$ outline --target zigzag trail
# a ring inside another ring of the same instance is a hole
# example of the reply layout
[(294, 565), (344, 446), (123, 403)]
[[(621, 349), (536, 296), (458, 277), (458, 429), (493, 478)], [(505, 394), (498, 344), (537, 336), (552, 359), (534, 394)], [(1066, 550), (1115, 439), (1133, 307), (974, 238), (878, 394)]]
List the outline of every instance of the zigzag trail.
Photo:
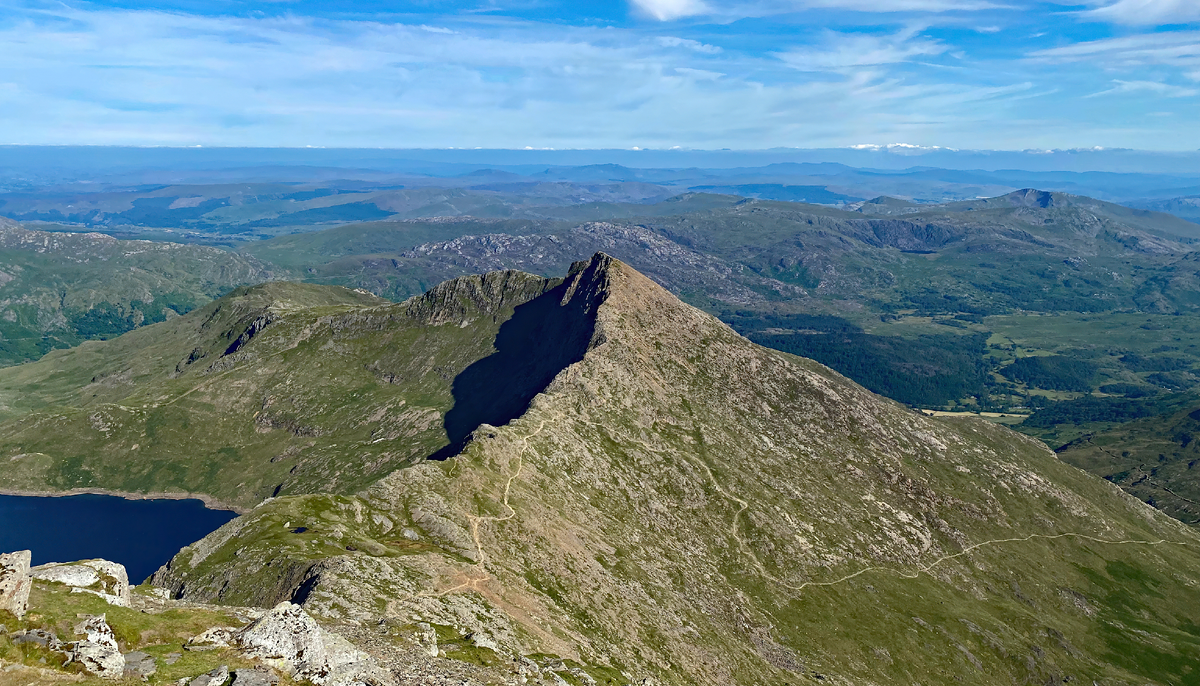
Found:
[(516, 458), (518, 462), (517, 470), (508, 476), (501, 502), (510, 512), (505, 516), (484, 516), (466, 515), (470, 525), (472, 537), (477, 550), (478, 560), (475, 567), (481, 575), (477, 577), (467, 577), (463, 583), (448, 589), (434, 593), (422, 593), (418, 595), (430, 597), (442, 597), (466, 589), (480, 591), (479, 584), (491, 579), (490, 575), (484, 570), (487, 557), (479, 536), (479, 527), (482, 522), (499, 522), (509, 520), (516, 516), (516, 511), (509, 502), (509, 495), (513, 481), (521, 474), (524, 465), (523, 456), (524, 452), (528, 447), (529, 440), (541, 433), (548, 421), (543, 419), (536, 430), (520, 439), (521, 445)]
[[(764, 577), (781, 586), (794, 591), (800, 591), (810, 586), (819, 587), (835, 586), (869, 572), (875, 571), (893, 574), (905, 579), (914, 579), (943, 563), (955, 559), (982, 547), (1005, 543), (1027, 542), (1036, 539), (1050, 540), (1071, 537), (1108, 545), (1169, 545), (1198, 546), (1194, 543), (1162, 539), (1155, 541), (1138, 540), (1134, 539), (1122, 540), (1103, 539), (1080, 533), (1072, 532), (1051, 535), (1045, 534), (1033, 534), (1020, 538), (993, 539), (971, 545), (956, 553), (939, 558), (911, 573), (889, 567), (868, 567), (835, 580), (822, 582), (810, 581), (797, 585), (779, 578), (768, 571), (738, 531), (738, 519), (749, 507), (748, 502), (729, 491), (717, 480), (710, 467), (703, 460), (687, 460), (702, 468), (708, 476), (715, 489), (725, 498), (737, 503), (739, 507), (731, 519), (731, 535)], [(653, 448), (640, 439), (620, 437), (627, 441), (639, 444), (645, 449), (654, 452)], [(608, 429), (602, 425), (580, 419), (584, 423), (595, 428)]]
[[(1077, 538), (1105, 545), (1171, 545), (1196, 546), (1196, 543), (1163, 539), (1152, 541), (1132, 539), (1118, 540), (1104, 539), (1077, 532), (1054, 534), (1033, 534), (1023, 537), (988, 540), (971, 545), (956, 553), (943, 556), (910, 572), (890, 567), (872, 566), (831, 581), (810, 581), (799, 584), (792, 584), (770, 573), (738, 531), (738, 520), (749, 507), (749, 503), (725, 488), (716, 478), (710, 467), (704, 461), (688, 459), (691, 463), (703, 469), (715, 489), (725, 498), (738, 504), (739, 508), (731, 517), (730, 534), (745, 554), (764, 577), (789, 590), (800, 591), (808, 587), (826, 587), (835, 586), (870, 572), (888, 573), (907, 579), (915, 579), (945, 562), (961, 557), (977, 549), (997, 544), (1026, 542), (1037, 539), (1050, 540), (1065, 538)], [(479, 536), (480, 523), (506, 521), (515, 517), (516, 511), (508, 501), (512, 482), (520, 475), (524, 465), (523, 455), (528, 446), (528, 441), (542, 432), (548, 420), (542, 420), (538, 429), (521, 439), (522, 446), (517, 455), (518, 469), (508, 477), (501, 502), (510, 512), (503, 516), (481, 516), (467, 515), (479, 558), (475, 566), (480, 573), (480, 577), (469, 577), (461, 584), (439, 592), (419, 594), (440, 597), (467, 589), (481, 591), (479, 584), (491, 579), (485, 569), (486, 555)], [(639, 439), (621, 436), (622, 440), (641, 445), (644, 449), (655, 451), (652, 447)], [(584, 424), (613, 433), (608, 427), (583, 419), (578, 419)]]

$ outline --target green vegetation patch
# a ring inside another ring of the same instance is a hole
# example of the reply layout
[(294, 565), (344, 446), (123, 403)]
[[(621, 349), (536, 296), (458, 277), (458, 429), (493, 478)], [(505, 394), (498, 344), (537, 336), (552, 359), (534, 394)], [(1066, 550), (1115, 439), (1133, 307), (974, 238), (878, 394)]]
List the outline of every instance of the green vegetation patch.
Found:
[(1097, 366), (1084, 360), (1059, 355), (1022, 357), (1002, 369), (1000, 373), (1007, 378), (1037, 388), (1062, 391), (1085, 392), (1092, 390), (1092, 382), (1097, 371)]

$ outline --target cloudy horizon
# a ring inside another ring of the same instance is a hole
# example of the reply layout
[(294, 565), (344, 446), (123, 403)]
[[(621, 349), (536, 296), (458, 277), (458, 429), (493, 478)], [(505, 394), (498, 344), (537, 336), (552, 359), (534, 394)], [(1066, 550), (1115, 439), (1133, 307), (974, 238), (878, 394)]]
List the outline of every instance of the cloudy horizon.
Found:
[(894, 144), (979, 150), (1123, 148), (1176, 151), (1200, 149), (1200, 6), (1183, 0), (1099, 0), (1076, 3), (926, 0), (647, 0), (567, 3), (549, 0), (316, 3), (305, 1), (260, 4), (177, 2), (5, 3), (0, 38), (5, 56), (0, 85), (0, 144), (442, 148), (711, 149), (827, 148)]

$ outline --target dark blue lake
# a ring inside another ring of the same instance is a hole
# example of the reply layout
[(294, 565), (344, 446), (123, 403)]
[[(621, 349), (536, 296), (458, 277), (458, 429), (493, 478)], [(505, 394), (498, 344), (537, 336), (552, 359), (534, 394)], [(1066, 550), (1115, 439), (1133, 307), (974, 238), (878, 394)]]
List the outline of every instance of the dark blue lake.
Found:
[(0, 495), (0, 552), (28, 549), (32, 551), (32, 564), (101, 558), (123, 564), (127, 569), (131, 583), (139, 583), (149, 576), (183, 547), (198, 540), (235, 517), (234, 512), (206, 509), (200, 500), (131, 500), (105, 495), (82, 495), (62, 497), (37, 497)]

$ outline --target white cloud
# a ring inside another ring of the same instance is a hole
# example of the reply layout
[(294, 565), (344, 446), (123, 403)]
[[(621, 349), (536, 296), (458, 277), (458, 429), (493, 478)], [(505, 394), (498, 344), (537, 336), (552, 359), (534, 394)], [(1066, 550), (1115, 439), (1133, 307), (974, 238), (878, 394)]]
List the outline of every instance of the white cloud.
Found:
[(1052, 63), (1084, 63), (1106, 69), (1142, 70), (1148, 67), (1167, 67), (1190, 73), (1200, 70), (1200, 31), (1175, 31), (1136, 35), (1078, 43), (1060, 47), (1031, 52), (1028, 56), (1031, 60)]
[(670, 21), (684, 17), (702, 14), (709, 10), (702, 0), (629, 0), (637, 9), (650, 16), (661, 21)]
[(1200, 95), (1200, 89), (1189, 88), (1153, 81), (1133, 81), (1113, 80), (1114, 86), (1106, 90), (1086, 96), (1088, 98), (1114, 94), (1135, 93), (1149, 93), (1170, 98), (1189, 97)]
[(698, 80), (714, 81), (725, 76), (725, 73), (686, 67), (675, 67), (674, 71), (679, 74), (686, 77)]
[(828, 32), (824, 45), (820, 46), (798, 48), (774, 54), (792, 69), (811, 72), (833, 71), (895, 64), (909, 61), (916, 57), (941, 55), (947, 51), (946, 46), (934, 40), (914, 38), (911, 31), (889, 36)]
[(765, 16), (801, 12), (812, 10), (838, 10), (877, 14), (971, 12), (1000, 9), (1011, 9), (1010, 4), (1004, 1), (982, 0), (749, 0), (709, 0), (709, 13), (726, 19), (750, 16)]
[[(798, 30), (791, 50), (779, 56), (740, 49), (721, 52), (679, 36), (647, 37), (646, 30), (511, 21), (437, 20), (456, 33), (430, 32), (417, 25), (371, 21), (211, 17), (149, 11), (61, 8), (12, 17), (0, 25), (0, 143), (372, 147), (596, 147), (697, 148), (834, 147), (868, 141), (893, 141), (964, 148), (1065, 147), (1097, 144), (1135, 147), (1149, 135), (1144, 125), (1097, 138), (1095, 122), (1079, 122), (1074, 113), (1045, 113), (1065, 100), (1044, 98), (1047, 87), (1025, 82), (1037, 69), (996, 69), (968, 62), (957, 70), (932, 70), (918, 63), (947, 57), (956, 46), (934, 41), (912, 29), (889, 35), (825, 32), (813, 38)], [(1160, 147), (1200, 147), (1200, 134), (1181, 127), (1162, 134)], [(1104, 61), (1073, 53), (1037, 59), (1091, 63)], [(1055, 65), (1054, 83), (1065, 70)]]
[(840, 9), (867, 12), (897, 13), (902, 12), (928, 12), (973, 11), (1002, 8), (1003, 4), (995, 3), (985, 0), (792, 0), (791, 4), (798, 8), (817, 8)]
[(1081, 13), (1087, 19), (1127, 25), (1144, 26), (1156, 26), (1170, 24), (1181, 24), (1200, 21), (1200, 3), (1195, 0), (1118, 0)]
[(710, 54), (717, 54), (723, 51), (721, 47), (703, 43), (699, 41), (671, 36), (662, 36), (656, 38), (656, 42), (663, 47), (674, 48), (685, 48), (696, 52)]

